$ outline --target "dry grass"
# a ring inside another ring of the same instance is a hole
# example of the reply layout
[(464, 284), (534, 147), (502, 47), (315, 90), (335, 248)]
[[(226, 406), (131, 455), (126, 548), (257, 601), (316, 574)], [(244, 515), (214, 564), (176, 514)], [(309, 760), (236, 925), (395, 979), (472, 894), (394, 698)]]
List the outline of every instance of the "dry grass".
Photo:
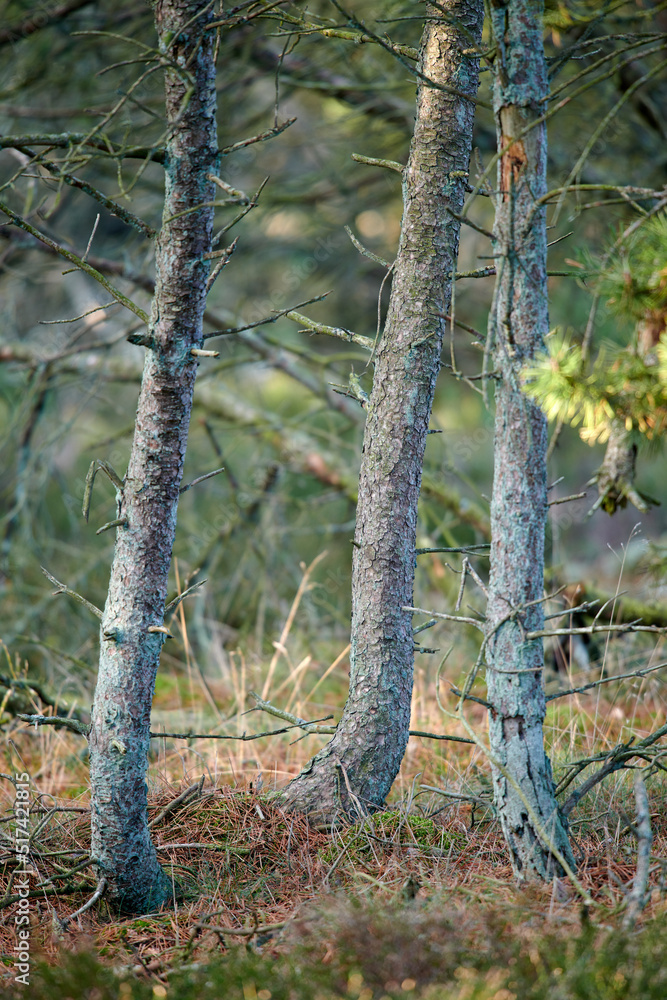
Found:
[[(92, 948), (106, 963), (166, 986), (174, 968), (199, 968), (242, 945), (276, 958), (304, 953), (307, 965), (337, 968), (332, 982), (341, 995), (373, 997), (428, 987), (443, 961), (465, 969), (465, 956), (492, 948), (495, 963), (551, 933), (568, 942), (580, 933), (581, 901), (567, 881), (516, 889), (500, 832), (490, 809), (490, 769), (481, 749), (463, 744), (412, 738), (386, 811), (351, 829), (317, 833), (299, 816), (283, 814), (272, 793), (301, 768), (327, 737), (291, 733), (256, 741), (156, 738), (149, 778), (153, 835), (163, 864), (174, 880), (174, 906), (159, 914), (118, 921), (102, 902), (61, 927), (93, 894), (96, 880), (87, 862), (89, 847), (88, 779), (83, 740), (51, 726), (33, 730), (9, 721), (4, 746), (6, 770), (30, 772), (35, 894), (31, 901), (32, 951), (56, 967), (81, 949)], [(225, 647), (213, 628), (204, 672), (188, 642), (184, 616), (179, 619), (186, 655), (186, 671), (157, 688), (154, 728), (232, 736), (281, 727), (280, 721), (264, 714), (247, 714), (251, 688), (303, 718), (314, 719), (340, 711), (346, 688), (346, 649), (331, 650), (328, 663), (299, 648), (298, 625), (299, 599), (308, 590), (308, 569), (269, 666)], [(590, 916), (597, 925), (617, 927), (635, 869), (636, 844), (631, 828), (632, 804), (628, 771), (620, 771), (598, 787), (571, 819), (580, 883), (596, 904)], [(558, 777), (566, 763), (645, 736), (665, 719), (664, 685), (653, 675), (551, 703), (545, 732)], [(650, 899), (643, 919), (648, 923), (665, 913), (667, 818), (665, 787), (658, 772), (649, 783), (654, 836)], [(435, 668), (416, 668), (412, 728), (465, 736), (461, 722), (442, 715), (434, 696)], [(11, 899), (14, 857), (6, 841), (1, 872), (0, 944), (9, 973), (14, 936)], [(454, 996), (508, 999), (487, 969), (477, 994), (462, 972)], [(453, 711), (457, 701), (448, 682), (458, 683), (468, 652), (463, 640), (458, 665), (448, 665), (438, 688), (444, 708)], [(3, 781), (0, 831), (11, 829), (13, 785)], [(483, 734), (485, 709), (474, 703), (465, 711), (468, 721)], [(166, 807), (188, 786), (201, 780), (201, 787), (180, 805), (160, 818)], [(659, 650), (646, 650), (645, 662), (655, 662)], [(582, 678), (560, 678), (561, 687)], [(362, 980), (348, 981), (362, 967)]]

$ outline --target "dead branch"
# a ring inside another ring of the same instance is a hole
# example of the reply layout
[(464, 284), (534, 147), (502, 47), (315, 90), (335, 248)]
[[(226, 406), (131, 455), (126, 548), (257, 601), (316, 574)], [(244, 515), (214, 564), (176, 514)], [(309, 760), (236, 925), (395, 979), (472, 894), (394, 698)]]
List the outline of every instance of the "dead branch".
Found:
[(307, 333), (324, 334), (344, 340), (347, 342), (354, 343), (368, 350), (372, 350), (375, 342), (370, 338), (353, 332), (347, 329), (329, 326), (325, 324), (315, 322), (304, 315), (294, 310), (291, 310), (285, 314), (287, 318), (297, 323), (302, 325), (302, 332)]
[(442, 734), (436, 734), (428, 732), (409, 730), (409, 735), (412, 736), (431, 739), (456, 742), (475, 745), (475, 741), (467, 738)]
[(0, 30), (0, 47), (9, 44), (14, 44), (18, 41), (52, 24), (62, 20), (72, 13), (90, 4), (93, 0), (70, 0), (70, 3), (63, 3), (51, 9), (47, 7), (41, 7), (33, 14), (23, 21), (15, 25), (6, 27)]
[(16, 717), (21, 720), (35, 726), (53, 726), (67, 729), (79, 735), (87, 737), (90, 731), (90, 726), (72, 718), (54, 716), (32, 715), (17, 713)]
[(34, 227), (4, 203), (0, 201), (0, 209), (11, 221), (14, 225), (23, 230), (48, 247), (54, 252), (65, 258), (77, 268), (94, 278), (113, 298), (140, 318), (143, 322), (148, 323), (149, 317), (144, 311), (121, 292), (109, 283), (103, 275), (88, 263), (76, 254), (57, 243), (48, 236)]
[(86, 903), (73, 913), (60, 921), (60, 926), (63, 931), (67, 929), (68, 924), (91, 908), (103, 895), (106, 889), (107, 881), (103, 876), (98, 883), (95, 891)]
[[(246, 733), (231, 735), (225, 735), (205, 733), (195, 733), (191, 732), (185, 733), (151, 732), (149, 737), (153, 738), (192, 739), (223, 740), (236, 740), (245, 742), (259, 739), (275, 735), (279, 735), (287, 733), (296, 728), (302, 728), (300, 725), (296, 724), (274, 730), (251, 734)], [(334, 717), (330, 715), (316, 721), (322, 722)]]
[(561, 807), (561, 813), (567, 817), (589, 791), (610, 774), (625, 767), (630, 759), (640, 757), (647, 759), (656, 755), (654, 751), (648, 753), (656, 742), (667, 734), (667, 723), (653, 733), (636, 744), (628, 743), (619, 744), (607, 755), (590, 758), (573, 764), (574, 771), (560, 787), (560, 791), (564, 790), (578, 774), (590, 764), (601, 760), (605, 761), (601, 768), (593, 774), (577, 789), (573, 792)]
[(101, 620), (103, 614), (102, 610), (97, 607), (83, 597), (60, 582), (47, 571), (44, 567), (40, 567), (42, 571), (47, 578), (57, 589), (53, 596), (61, 594), (65, 594), (73, 598), (80, 603)]
[(156, 825), (160, 822), (168, 815), (193, 796), (200, 797), (205, 779), (204, 774), (200, 779), (187, 788), (161, 810), (154, 818), (149, 821), (148, 826), (150, 828)]
[(604, 684), (615, 682), (631, 678), (642, 677), (654, 672), (667, 666), (667, 662), (646, 668), (618, 675), (602, 678), (575, 688), (568, 689), (555, 692), (546, 696), (546, 702), (554, 700), (558, 698), (585, 692), (589, 690), (597, 688)]
[(641, 625), (638, 620), (626, 624), (616, 625), (594, 625), (576, 628), (567, 628), (527, 632), (524, 637), (527, 642), (535, 639), (559, 636), (584, 635), (591, 635), (595, 633), (616, 633), (645, 632), (663, 634), (667, 632), (667, 627)]
[(636, 875), (627, 902), (627, 908), (622, 921), (623, 930), (632, 930), (646, 903), (648, 882), (650, 870), (651, 847), (653, 838), (651, 829), (648, 799), (642, 772), (638, 771), (635, 776), (634, 788), (637, 816), (636, 834), (638, 843)]
[[(64, 710), (68, 713), (68, 717), (81, 721), (77, 710), (64, 701), (48, 694), (41, 683), (23, 678), (14, 678), (4, 675), (0, 675), (0, 685), (4, 686), (8, 692), (16, 691), (16, 697), (5, 695), (2, 701), (4, 708), (16, 715), (20, 709), (28, 714), (31, 707), (29, 696), (33, 692), (43, 704), (55, 710)], [(20, 692), (27, 692), (24, 698), (20, 697)]]
[(293, 727), (302, 729), (309, 733), (315, 733), (325, 735), (331, 735), (335, 733), (337, 727), (322, 726), (315, 723), (311, 723), (281, 709), (275, 707), (270, 702), (263, 700), (254, 690), (247, 693), (255, 700), (257, 708), (284, 721), (290, 723), (290, 728)]
[(417, 613), (429, 615), (441, 620), (450, 621), (462, 624), (472, 625), (480, 631), (484, 631), (483, 623), (476, 619), (436, 612), (416, 607), (404, 606), (401, 610), (414, 614)]
[[(166, 605), (164, 612), (165, 617), (176, 609), (185, 598), (190, 595), (207, 582), (207, 578), (190, 586), (186, 590), (179, 594)], [(191, 485), (191, 486), (202, 480), (195, 480)], [(201, 477), (202, 479), (209, 477)]]

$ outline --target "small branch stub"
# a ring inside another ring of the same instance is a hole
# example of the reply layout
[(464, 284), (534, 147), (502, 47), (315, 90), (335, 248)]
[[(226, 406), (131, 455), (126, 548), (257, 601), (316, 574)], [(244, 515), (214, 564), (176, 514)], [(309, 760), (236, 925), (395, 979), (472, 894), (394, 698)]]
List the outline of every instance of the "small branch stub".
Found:
[(147, 630), (150, 633), (157, 633), (164, 634), (168, 638), (174, 638), (173, 634), (169, 630), (166, 626), (150, 625)]
[(215, 358), (219, 357), (219, 352), (217, 351), (195, 348), (190, 349), (190, 353), (193, 357), (200, 358)]
[(113, 520), (104, 524), (96, 531), (96, 535), (99, 535), (115, 527), (127, 527), (128, 523), (127, 519), (124, 517), (113, 519)]

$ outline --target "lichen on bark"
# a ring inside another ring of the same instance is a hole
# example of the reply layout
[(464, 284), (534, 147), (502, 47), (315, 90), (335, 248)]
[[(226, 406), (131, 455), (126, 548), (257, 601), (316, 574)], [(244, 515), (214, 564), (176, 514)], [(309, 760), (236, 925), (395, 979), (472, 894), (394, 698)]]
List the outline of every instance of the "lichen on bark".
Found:
[(214, 32), (204, 30), (212, 16), (212, 5), (200, 0), (159, 0), (153, 5), (160, 50), (165, 56), (165, 93), (167, 129), (163, 223), (156, 245), (156, 289), (150, 318), (148, 342), (128, 469), (117, 498), (119, 525), (101, 630), (99, 670), (91, 719), (90, 746), (92, 853), (100, 877), (106, 878), (106, 899), (120, 912), (146, 912), (173, 898), (174, 885), (160, 867), (147, 825), (147, 771), (152, 697), (164, 634), (149, 629), (162, 626), (197, 364), (189, 351), (201, 346), (208, 266), (205, 257), (211, 250), (214, 190), (208, 175), (218, 170), (214, 52)]
[(462, 209), (470, 158), (479, 62), (469, 50), (482, 39), (483, 3), (447, 0), (437, 5), (427, 5), (419, 65), (423, 77), (419, 86), (415, 127), (404, 178), (404, 212), (387, 318), (377, 353), (362, 453), (352, 575), (351, 671), (348, 699), (334, 738), (287, 788), (282, 799), (288, 808), (304, 811), (324, 822), (381, 807), (399, 769), (408, 740), (413, 678), (414, 641), (410, 614), (401, 609), (412, 604), (418, 500), (426, 438), (440, 361), (445, 315), (449, 307), (452, 275), (457, 259), (460, 224), (455, 215)]
[(521, 392), (520, 368), (542, 348), (548, 330), (546, 213), (536, 203), (546, 191), (546, 127), (541, 121), (548, 89), (542, 32), (542, 5), (534, 0), (516, 0), (491, 5), (492, 30), (496, 44), (494, 98), (499, 156), (494, 234), (497, 280), (488, 334), (497, 376), (495, 398), (494, 480), (491, 508), (491, 547), (486, 649), (490, 747), (494, 761), (495, 802), (515, 873), (521, 879), (550, 877), (574, 865), (565, 824), (558, 811), (550, 765), (542, 740), (545, 709), (542, 640), (525, 640), (525, 633), (543, 628), (544, 544), (547, 508), (547, 421), (539, 407)]

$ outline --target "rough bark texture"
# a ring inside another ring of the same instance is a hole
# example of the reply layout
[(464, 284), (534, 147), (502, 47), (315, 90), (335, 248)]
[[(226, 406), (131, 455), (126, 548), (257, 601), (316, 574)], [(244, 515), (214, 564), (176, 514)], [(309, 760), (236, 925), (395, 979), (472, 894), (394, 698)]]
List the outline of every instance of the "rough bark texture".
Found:
[[(439, 314), (447, 313), (458, 248), (460, 224), (449, 211), (461, 212), (471, 149), (475, 103), (460, 94), (475, 97), (478, 85), (479, 61), (467, 49), (481, 38), (483, 2), (448, 1), (427, 9), (427, 15), (441, 19), (425, 23), (419, 66), (426, 77), (458, 93), (420, 84), (414, 134), (404, 178), (404, 210), (401, 236), (384, 333), (377, 352), (372, 393), (369, 403), (362, 455), (353, 560), (350, 692), (334, 738), (286, 789), (284, 803), (327, 823), (340, 814), (354, 815), (381, 806), (399, 770), (408, 740), (413, 678), (414, 641), (410, 614), (400, 609), (412, 603), (415, 559), (417, 508), (427, 430), (440, 362), (444, 322)], [(452, 16), (452, 24), (443, 22), (443, 14)]]
[(543, 722), (545, 713), (542, 640), (524, 641), (523, 632), (542, 629), (544, 575), (544, 540), (547, 509), (546, 420), (540, 409), (520, 391), (519, 368), (541, 348), (548, 329), (546, 216), (544, 209), (535, 210), (535, 201), (546, 192), (546, 132), (544, 124), (529, 125), (544, 112), (547, 80), (542, 34), (542, 5), (534, 0), (491, 1), (493, 35), (496, 43), (494, 102), (500, 157), (494, 241), (498, 275), (489, 329), (497, 381), (494, 456), (494, 480), (491, 510), (492, 537), (487, 625), (487, 680), (490, 709), (490, 745), (499, 767), (494, 768), (495, 800), (517, 877), (548, 877), (562, 869), (549, 848), (553, 845), (574, 868), (566, 830), (557, 810), (550, 764), (543, 745)]
[(121, 912), (140, 912), (160, 905), (174, 894), (171, 881), (161, 869), (147, 827), (147, 791), (146, 778), (152, 696), (164, 634), (149, 631), (151, 626), (162, 626), (197, 363), (189, 351), (201, 345), (206, 283), (209, 267), (203, 257), (211, 250), (213, 208), (191, 208), (213, 200), (215, 188), (206, 175), (217, 171), (214, 34), (203, 31), (212, 14), (212, 5), (199, 0), (158, 0), (154, 8), (160, 48), (179, 69), (165, 69), (167, 140), (166, 183), (163, 222), (156, 249), (156, 287), (148, 334), (151, 342), (147, 350), (130, 459), (122, 490), (117, 491), (118, 515), (127, 525), (118, 529), (108, 594), (102, 622), (99, 673), (92, 714), (90, 757), (92, 796), (92, 852), (99, 874), (107, 879), (106, 897)]

